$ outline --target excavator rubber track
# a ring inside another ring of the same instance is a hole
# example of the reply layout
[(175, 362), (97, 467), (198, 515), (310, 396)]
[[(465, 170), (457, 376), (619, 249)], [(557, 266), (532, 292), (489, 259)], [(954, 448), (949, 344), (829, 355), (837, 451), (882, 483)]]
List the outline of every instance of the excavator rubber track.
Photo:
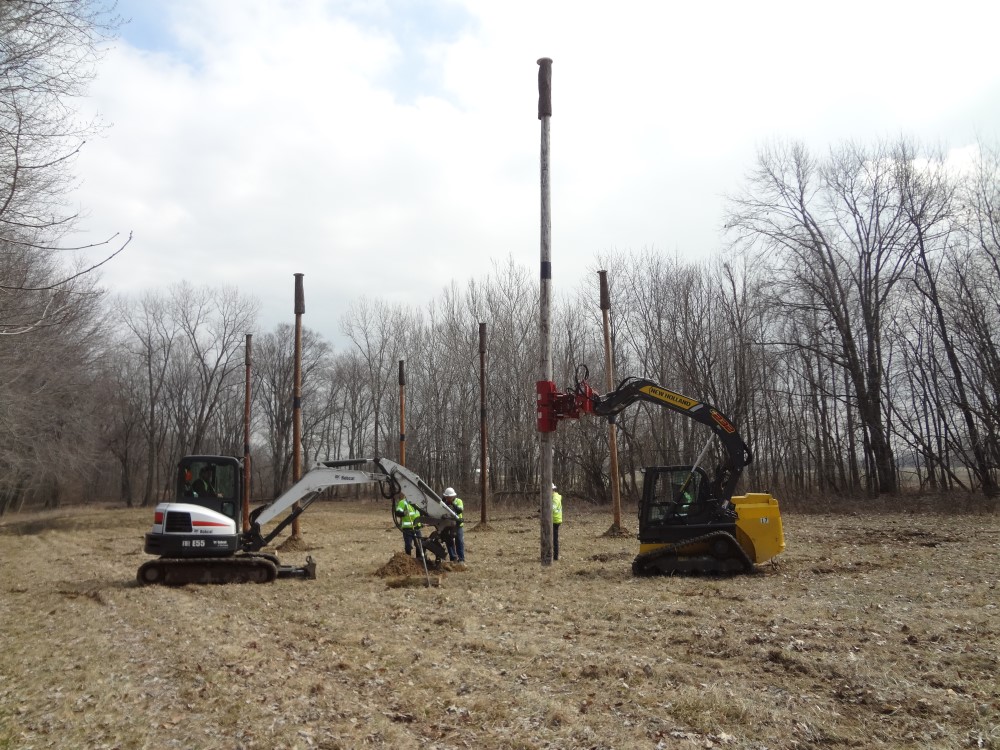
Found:
[(279, 577), (280, 566), (275, 556), (264, 554), (247, 554), (230, 557), (202, 558), (161, 558), (147, 562), (140, 567), (137, 573), (137, 581), (143, 585), (153, 584), (175, 586), (190, 584), (269, 583)]
[(754, 571), (753, 562), (732, 534), (725, 531), (716, 531), (698, 537), (667, 545), (645, 553), (641, 553), (634, 558), (632, 566), (633, 575), (640, 576), (683, 574), (725, 574), (746, 573)]

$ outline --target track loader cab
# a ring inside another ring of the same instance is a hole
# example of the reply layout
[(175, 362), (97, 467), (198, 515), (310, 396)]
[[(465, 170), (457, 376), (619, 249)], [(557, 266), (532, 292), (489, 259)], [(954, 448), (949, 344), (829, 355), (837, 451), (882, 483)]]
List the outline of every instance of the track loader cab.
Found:
[(645, 467), (642, 498), (639, 508), (639, 531), (640, 551), (633, 564), (635, 575), (682, 572), (728, 573), (752, 570), (755, 563), (765, 562), (784, 550), (784, 538), (777, 500), (766, 494), (756, 493), (726, 499), (716, 497), (706, 473), (697, 466)]
[(640, 543), (672, 542), (691, 537), (701, 526), (708, 530), (715, 530), (728, 525), (735, 527), (736, 516), (727, 502), (711, 497), (708, 477), (701, 467), (679, 466), (657, 466), (644, 468), (642, 500), (639, 511)]

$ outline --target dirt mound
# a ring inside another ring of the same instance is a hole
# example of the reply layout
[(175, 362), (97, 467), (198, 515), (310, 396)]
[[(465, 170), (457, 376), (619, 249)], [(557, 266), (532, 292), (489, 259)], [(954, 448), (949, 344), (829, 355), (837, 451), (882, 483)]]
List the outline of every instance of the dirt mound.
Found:
[[(418, 575), (425, 576), (425, 570), (422, 562), (417, 557), (407, 556), (403, 551), (396, 551), (387, 563), (377, 569), (373, 574), (377, 577), (386, 578)], [(466, 563), (445, 561), (435, 564), (430, 556), (427, 571), (433, 573), (467, 572)]]
[(290, 536), (276, 548), (280, 552), (290, 552), (311, 551), (317, 548), (309, 544), (301, 537)]
[(414, 557), (409, 556), (401, 551), (397, 551), (387, 563), (375, 571), (374, 575), (381, 578), (420, 575), (424, 574), (424, 568), (422, 562)]

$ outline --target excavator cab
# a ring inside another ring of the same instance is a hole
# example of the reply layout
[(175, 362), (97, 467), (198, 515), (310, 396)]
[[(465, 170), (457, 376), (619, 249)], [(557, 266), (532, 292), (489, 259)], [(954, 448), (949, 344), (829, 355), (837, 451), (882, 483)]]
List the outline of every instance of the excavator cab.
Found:
[(235, 521), (239, 522), (242, 498), (242, 465), (237, 458), (225, 456), (198, 456), (185, 456), (177, 466), (176, 502), (201, 506), (220, 513)]

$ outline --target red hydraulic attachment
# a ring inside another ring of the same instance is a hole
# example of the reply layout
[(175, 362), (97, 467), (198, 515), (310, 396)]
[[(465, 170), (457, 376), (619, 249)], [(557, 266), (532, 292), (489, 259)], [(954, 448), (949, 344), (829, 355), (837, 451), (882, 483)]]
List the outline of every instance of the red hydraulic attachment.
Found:
[(568, 418), (577, 419), (583, 414), (593, 414), (593, 402), (597, 395), (586, 381), (578, 383), (576, 393), (561, 393), (557, 392), (555, 383), (551, 381), (537, 381), (536, 386), (537, 414), (537, 428), (539, 432), (555, 432), (559, 420)]

